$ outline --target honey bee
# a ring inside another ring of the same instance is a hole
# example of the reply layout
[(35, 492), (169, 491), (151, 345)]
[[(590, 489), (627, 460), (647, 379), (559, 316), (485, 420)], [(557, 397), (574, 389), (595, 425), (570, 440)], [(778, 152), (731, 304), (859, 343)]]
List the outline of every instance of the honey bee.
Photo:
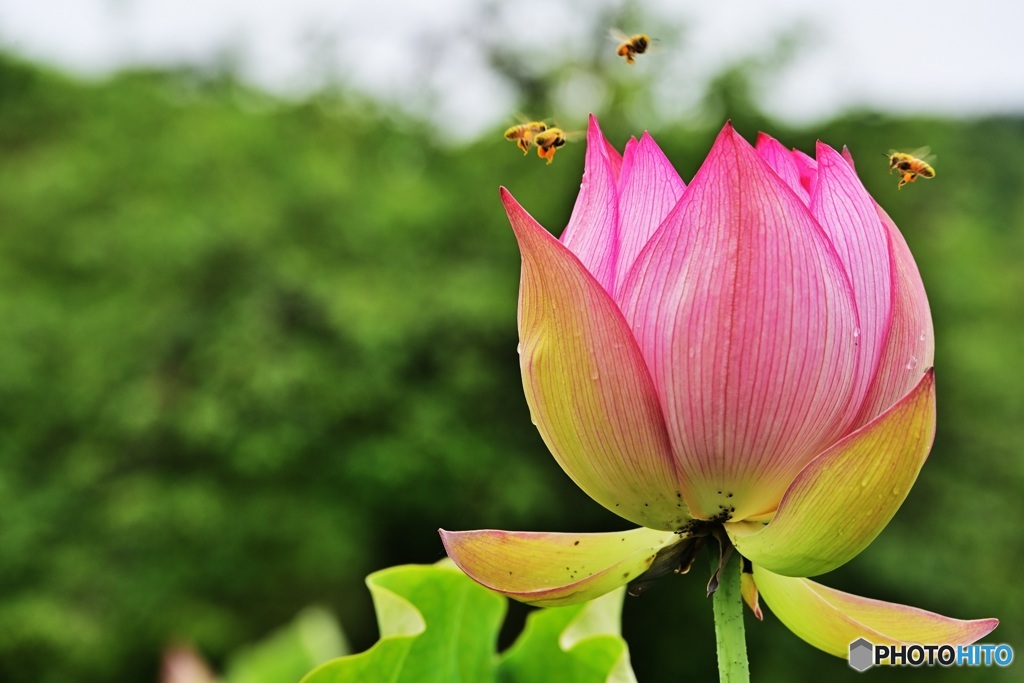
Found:
[(608, 32), (611, 38), (619, 43), (616, 49), (616, 55), (624, 58), (629, 65), (635, 63), (635, 55), (642, 54), (647, 51), (652, 41), (648, 35), (642, 34), (628, 35), (616, 29), (612, 29)]
[(537, 146), (538, 156), (547, 160), (548, 164), (552, 163), (555, 152), (569, 141), (575, 140), (581, 134), (573, 132), (568, 132), (556, 127), (551, 127), (535, 135), (533, 141)]
[(518, 147), (526, 155), (534, 142), (537, 135), (549, 129), (546, 123), (539, 121), (524, 121), (519, 124), (509, 127), (504, 133), (504, 137), (508, 140), (515, 141)]
[(901, 178), (897, 188), (901, 188), (909, 182), (914, 182), (918, 176), (926, 178), (931, 178), (935, 176), (935, 172), (932, 166), (927, 162), (933, 159), (928, 153), (930, 148), (924, 147), (911, 153), (899, 152), (891, 150), (885, 155), (889, 160), (890, 175), (894, 170), (900, 172)]

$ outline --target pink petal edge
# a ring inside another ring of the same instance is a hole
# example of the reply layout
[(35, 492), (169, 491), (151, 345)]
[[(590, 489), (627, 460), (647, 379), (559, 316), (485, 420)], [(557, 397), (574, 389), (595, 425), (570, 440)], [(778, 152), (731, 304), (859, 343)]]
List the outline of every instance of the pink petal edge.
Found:
[(859, 322), (857, 333), (858, 373), (846, 424), (853, 426), (875, 375), (892, 320), (892, 290), (895, 285), (890, 263), (890, 242), (886, 231), (879, 221), (873, 200), (850, 165), (831, 147), (818, 141), (816, 153), (817, 180), (810, 198), (810, 211), (825, 231), (837, 252), (853, 287)]
[(686, 187), (671, 163), (646, 131), (638, 142), (631, 141), (627, 146), (622, 167), (618, 208), (620, 245), (617, 261), (614, 295), (618, 291), (641, 250), (680, 199)]
[(568, 223), (559, 240), (575, 254), (606, 291), (614, 291), (615, 267), (619, 246), (617, 168), (613, 168), (609, 154), (610, 144), (605, 140), (595, 117), (591, 115), (588, 126), (584, 173), (580, 190)]
[(920, 273), (905, 240), (889, 216), (875, 204), (877, 215), (889, 238), (892, 277), (891, 298), (891, 320), (878, 362), (873, 382), (868, 391), (855, 426), (866, 423), (885, 410), (905, 394), (918, 382), (921, 374), (934, 363), (935, 339), (929, 304)]

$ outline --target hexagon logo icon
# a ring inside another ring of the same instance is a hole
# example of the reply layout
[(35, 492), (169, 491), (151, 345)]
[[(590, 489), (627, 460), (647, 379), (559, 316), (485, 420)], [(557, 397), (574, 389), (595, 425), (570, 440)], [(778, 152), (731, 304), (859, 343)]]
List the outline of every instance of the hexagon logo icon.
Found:
[(870, 642), (863, 638), (860, 638), (850, 643), (848, 661), (850, 666), (859, 672), (863, 672), (873, 666), (873, 646)]

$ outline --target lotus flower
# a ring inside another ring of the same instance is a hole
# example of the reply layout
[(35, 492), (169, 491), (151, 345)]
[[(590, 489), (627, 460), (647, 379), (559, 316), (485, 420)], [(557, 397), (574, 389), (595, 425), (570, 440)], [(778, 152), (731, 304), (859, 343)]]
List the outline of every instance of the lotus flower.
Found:
[(743, 595), (759, 618), (758, 594), (793, 632), (823, 651), (846, 657), (850, 641), (863, 636), (875, 643), (970, 643), (996, 628), (995, 619), (965, 621), (839, 592), (807, 579), (848, 562), (876, 537), (900, 507), (927, 457), (935, 434), (934, 339), (928, 302), (917, 267), (899, 230), (858, 181), (851, 157), (819, 142), (814, 159), (762, 134), (752, 148), (728, 123), (687, 187), (649, 134), (629, 141), (621, 157), (591, 118), (582, 188), (565, 232), (557, 241), (503, 189), (500, 194), (523, 256), (519, 318), (521, 372), (533, 420), (562, 469), (595, 501), (641, 528), (623, 532), (584, 534), (485, 530), (441, 533), (449, 556), (475, 581), (518, 600), (540, 606), (584, 602), (631, 581), (636, 588), (659, 574), (686, 571), (703, 539), (714, 537), (744, 558)]

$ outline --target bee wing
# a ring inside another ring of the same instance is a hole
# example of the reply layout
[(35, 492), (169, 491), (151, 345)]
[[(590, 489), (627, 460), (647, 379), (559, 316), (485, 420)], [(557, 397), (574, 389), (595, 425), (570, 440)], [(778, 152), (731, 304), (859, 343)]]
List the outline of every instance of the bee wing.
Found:
[(615, 28), (609, 28), (608, 33), (609, 39), (617, 43), (629, 42), (631, 39), (631, 37), (619, 29)]
[(550, 126), (550, 119), (534, 119), (518, 111), (514, 116), (515, 120), (520, 124), (526, 124), (538, 122), (543, 123)]
[(928, 146), (924, 146), (909, 153), (913, 156), (922, 161), (929, 163), (933, 163), (936, 159), (935, 155), (931, 154), (931, 148)]

